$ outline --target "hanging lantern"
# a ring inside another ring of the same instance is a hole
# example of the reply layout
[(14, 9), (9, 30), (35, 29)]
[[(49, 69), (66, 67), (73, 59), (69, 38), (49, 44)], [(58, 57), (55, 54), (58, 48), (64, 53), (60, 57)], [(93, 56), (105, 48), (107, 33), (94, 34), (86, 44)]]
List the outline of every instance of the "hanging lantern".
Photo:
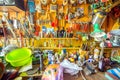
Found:
[(92, 23), (93, 25), (97, 23), (98, 24), (100, 25), (100, 28), (103, 23), (106, 17), (106, 13), (104, 12), (98, 12), (93, 16)]
[(100, 25), (96, 23), (95, 25), (94, 23), (94, 30), (90, 35), (91, 37), (98, 38), (104, 37), (106, 34), (103, 30), (100, 29)]

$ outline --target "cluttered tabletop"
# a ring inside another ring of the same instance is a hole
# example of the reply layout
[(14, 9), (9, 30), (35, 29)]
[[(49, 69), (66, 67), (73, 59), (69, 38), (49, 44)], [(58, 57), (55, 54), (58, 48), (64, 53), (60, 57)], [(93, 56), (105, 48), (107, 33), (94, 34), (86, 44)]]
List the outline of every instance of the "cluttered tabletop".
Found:
[(0, 80), (120, 80), (120, 22), (120, 0), (8, 0), (0, 1)]

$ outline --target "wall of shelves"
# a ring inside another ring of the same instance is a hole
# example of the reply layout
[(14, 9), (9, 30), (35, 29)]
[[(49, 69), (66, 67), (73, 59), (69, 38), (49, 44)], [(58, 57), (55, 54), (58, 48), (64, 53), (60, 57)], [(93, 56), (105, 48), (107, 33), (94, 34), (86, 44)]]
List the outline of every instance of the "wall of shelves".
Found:
[(57, 50), (62, 49), (72, 49), (77, 50), (81, 48), (79, 47), (32, 47), (35, 49), (59, 49)]
[[(87, 41), (83, 42), (83, 41), (77, 38), (41, 38), (37, 40), (38, 39), (32, 39), (34, 38), (31, 39), (25, 38), (24, 37), (23, 42), (25, 41), (26, 42), (26, 46), (23, 47), (28, 47), (29, 44), (29, 48), (31, 48), (38, 49), (36, 48), (41, 49), (80, 49), (82, 44), (84, 43), (88, 43), (93, 41), (91, 40)], [(58, 41), (61, 41), (66, 44), (67, 42), (69, 45), (65, 46), (53, 46), (55, 45), (51, 46), (50, 45), (46, 46), (48, 45), (44, 46), (44, 42), (50, 42), (50, 40), (52, 45), (53, 43), (57, 45)], [(118, 49), (119, 51), (120, 47), (106, 47), (103, 49), (107, 50), (114, 49)], [(11, 39), (11, 45), (13, 41), (14, 44), (16, 44), (17, 40), (20, 41), (20, 39)], [(70, 42), (74, 42), (71, 44), (74, 46), (70, 46), (70, 45)], [(101, 49), (99, 46), (96, 48)]]
[(82, 45), (80, 44), (81, 42), (79, 39), (75, 38), (41, 38), (38, 40), (34, 40), (34, 43), (33, 44), (35, 48), (46, 49), (64, 49), (62, 48), (69, 49), (80, 49), (78, 48)]
[[(11, 44), (15, 43), (14, 44), (20, 47), (26, 47), (32, 49), (50, 50), (52, 50), (58, 52), (62, 51), (62, 49), (66, 49), (68, 52), (68, 54), (70, 50), (71, 51), (70, 54), (72, 53), (72, 54), (77, 51), (79, 51), (79, 49), (81, 49), (83, 44), (88, 44), (90, 47), (92, 44), (91, 45), (89, 44), (93, 42), (92, 40), (82, 41), (82, 39), (81, 41), (82, 36), (80, 36), (81, 38), (75, 38), (77, 37), (70, 38), (64, 37), (66, 38), (50, 38), (44, 37), (46, 38), (40, 38), (40, 36), (38, 36), (38, 39), (34, 38), (23, 38), (25, 37), (21, 38), (13, 39), (13, 37), (10, 41), (9, 39), (10, 43)], [(5, 8), (6, 12), (7, 10), (11, 19), (13, 16), (14, 18), (18, 18), (19, 19), (24, 17), (27, 12), (24, 12), (19, 9), (18, 9), (15, 7), (9, 6), (11, 7), (3, 7), (5, 6), (1, 7), (0, 6), (0, 11)], [(72, 22), (76, 21), (77, 22), (89, 22), (91, 21), (91, 17), (89, 17), (89, 4), (82, 4), (77, 6), (78, 7), (80, 7), (84, 8), (84, 17), (83, 17), (79, 19), (76, 18), (72, 20)], [(112, 28), (113, 23), (114, 25), (115, 20), (113, 20), (109, 15), (103, 24), (101, 28), (107, 32), (111, 30)], [(68, 28), (74, 25), (71, 25), (71, 23), (65, 23), (66, 21), (62, 19), (58, 21), (58, 24), (59, 25), (54, 27), (54, 28), (56, 31), (58, 26), (61, 28), (60, 29), (63, 27)], [(42, 15), (41, 13), (35, 12), (34, 14), (35, 18), (34, 16), (35, 22), (37, 19), (41, 19), (42, 20), (46, 19), (46, 15)], [(120, 50), (120, 47), (112, 47), (110, 48), (104, 48), (104, 50), (107, 54), (108, 55), (110, 56), (110, 51), (111, 53), (112, 49)], [(21, 77), (31, 77), (42, 76), (42, 74), (36, 74), (32, 75), (24, 75)], [(51, 21), (54, 21), (56, 16), (55, 15), (57, 14), (53, 12), (51, 13), (50, 14)], [(42, 26), (46, 26), (51, 28), (52, 27), (51, 24), (37, 24), (40, 26), (40, 30), (42, 30)], [(91, 53), (93, 54), (94, 49), (97, 48), (100, 50), (101, 50), (101, 48), (97, 46), (98, 47), (93, 48), (92, 46), (91, 49), (92, 52)], [(89, 26), (89, 31), (86, 33), (90, 33), (93, 27), (90, 24)], [(57, 0), (58, 5), (61, 5), (63, 0)], [(33, 0), (35, 1), (35, 4), (37, 4), (37, 1), (39, 2), (41, 0)], [(47, 7), (46, 6), (42, 6), (42, 8), (46, 10)], [(3, 43), (0, 42), (1, 47)], [(67, 7), (65, 7), (64, 13), (65, 11)], [(78, 31), (74, 31), (75, 34)], [(23, 0), (26, 2), (27, 2), (27, 0)], [(0, 14), (1, 16), (2, 14), (2, 12)], [(26, 6), (28, 5), (26, 4), (25, 4)], [(31, 27), (34, 28), (34, 26)], [(36, 35), (32, 36), (35, 37), (35, 36)], [(81, 30), (83, 30), (82, 28)], [(17, 13), (18, 12), (20, 13)]]
[[(38, 40), (34, 40), (34, 42), (30, 42), (30, 45), (36, 47), (34, 48), (38, 48), (40, 47), (42, 49), (64, 49), (62, 48), (71, 49), (79, 49), (81, 47), (81, 43), (85, 43), (81, 41), (83, 40), (81, 40), (77, 38), (41, 38)], [(90, 22), (91, 20), (91, 18), (89, 16), (89, 4), (80, 4), (82, 5), (78, 5), (72, 8), (74, 8), (80, 6), (78, 7), (83, 7), (84, 9), (84, 17), (82, 17), (79, 19), (73, 19), (73, 21), (81, 21), (86, 22), (86, 21)], [(114, 23), (112, 19), (111, 18), (110, 16), (109, 18), (105, 20), (104, 25), (103, 23), (102, 29), (104, 30), (106, 26), (108, 26), (108, 30), (106, 31), (110, 31), (111, 27)], [(39, 19), (46, 16), (47, 15), (40, 15), (42, 14), (36, 15), (38, 14), (38, 12), (34, 13), (37, 14), (35, 15), (39, 17), (35, 18), (35, 19)], [(63, 0), (57, 0), (57, 4), (60, 6), (61, 5)], [(19, 18), (22, 14), (23, 15), (22, 17), (26, 14), (21, 11), (20, 12), (18, 15)], [(15, 12), (16, 13), (12, 12), (9, 12), (10, 14), (10, 16), (15, 17), (17, 16), (13, 15), (17, 13)], [(52, 19), (56, 18), (55, 17), (54, 12), (52, 13), (50, 13)], [(67, 23), (66, 22), (65, 27), (70, 27), (71, 24)], [(48, 8), (46, 6), (42, 6), (43, 10), (44, 9)], [(59, 27), (59, 24), (61, 28), (62, 26), (60, 24), (61, 22), (63, 20), (60, 20), (60, 22), (58, 25)], [(35, 0), (35, 4), (38, 4), (36, 3), (40, 1), (39, 0)], [(59, 46), (57, 45), (61, 43), (65, 45)], [(27, 46), (29, 43), (29, 41), (26, 41)], [(107, 23), (108, 21), (106, 20), (110, 19), (109, 20), (110, 23)], [(40, 27), (42, 27), (41, 23), (40, 25), (39, 23)], [(88, 26), (91, 28), (92, 28), (92, 26)], [(108, 49), (112, 49), (110, 48), (105, 48)], [(67, 8), (65, 5), (65, 9)], [(16, 8), (13, 9), (17, 10)], [(23, 0), (26, 1), (28, 0)], [(47, 26), (50, 27), (52, 26)], [(110, 24), (108, 25), (106, 24)], [(118, 47), (117, 49), (119, 49)], [(64, 11), (65, 13), (65, 10)]]

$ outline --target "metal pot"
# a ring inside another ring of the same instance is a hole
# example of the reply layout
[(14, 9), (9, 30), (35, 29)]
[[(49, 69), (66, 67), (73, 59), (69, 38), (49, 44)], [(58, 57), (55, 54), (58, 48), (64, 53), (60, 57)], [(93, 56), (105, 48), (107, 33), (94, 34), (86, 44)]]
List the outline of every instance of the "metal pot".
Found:
[(112, 43), (117, 44), (115, 45), (120, 45), (120, 30), (114, 30), (109, 33), (113, 36), (110, 38), (110, 39)]

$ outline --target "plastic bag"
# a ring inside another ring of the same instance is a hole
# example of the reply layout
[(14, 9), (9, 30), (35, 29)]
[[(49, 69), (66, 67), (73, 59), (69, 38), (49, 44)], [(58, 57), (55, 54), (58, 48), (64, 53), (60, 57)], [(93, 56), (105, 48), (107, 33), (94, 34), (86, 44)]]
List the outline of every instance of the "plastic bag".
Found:
[(78, 65), (74, 63), (70, 63), (66, 58), (65, 60), (62, 61), (64, 62), (61, 62), (60, 66), (62, 66), (64, 70), (65, 73), (69, 73), (71, 75), (75, 75), (76, 74), (81, 70), (83, 69), (80, 67), (78, 67)]
[(2, 53), (1, 51), (0, 56), (6, 56), (4, 55), (11, 51), (18, 48), (16, 45), (11, 44), (2, 49)]

